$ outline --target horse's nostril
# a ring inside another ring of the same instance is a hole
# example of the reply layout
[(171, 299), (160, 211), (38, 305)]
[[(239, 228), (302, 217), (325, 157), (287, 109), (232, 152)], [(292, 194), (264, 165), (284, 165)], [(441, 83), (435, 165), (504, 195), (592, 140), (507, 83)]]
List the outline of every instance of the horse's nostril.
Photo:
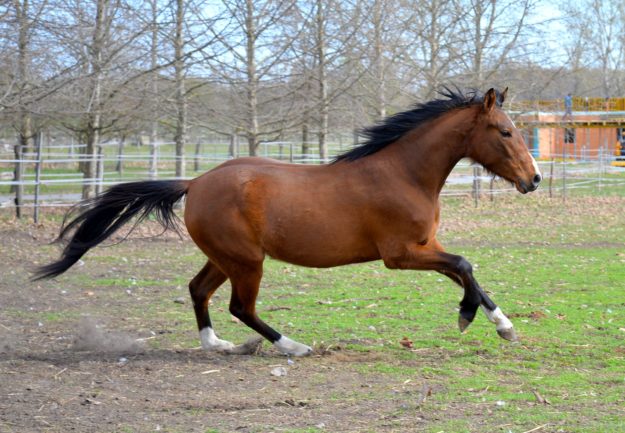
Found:
[(542, 178), (543, 177), (539, 174), (536, 174), (533, 179), (533, 183), (535, 184), (539, 184), (541, 182)]

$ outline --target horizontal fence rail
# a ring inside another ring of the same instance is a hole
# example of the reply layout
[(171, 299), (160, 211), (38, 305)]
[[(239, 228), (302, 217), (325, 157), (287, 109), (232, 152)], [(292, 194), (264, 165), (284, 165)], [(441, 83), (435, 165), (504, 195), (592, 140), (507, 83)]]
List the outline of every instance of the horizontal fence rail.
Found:
[[(119, 183), (144, 179), (175, 179), (175, 164), (181, 160), (185, 163), (187, 170), (183, 179), (192, 178), (234, 157), (228, 143), (206, 143), (189, 145), (186, 156), (178, 157), (173, 153), (173, 143), (160, 143), (156, 146), (127, 146), (123, 148), (119, 143), (107, 143), (98, 147), (96, 156), (87, 156), (76, 151), (85, 145), (55, 145), (15, 152), (0, 151), (0, 208), (33, 209), (37, 220), (39, 208), (72, 206), (81, 199), (83, 185), (94, 185), (99, 192), (105, 187)], [(565, 199), (568, 190), (587, 188), (600, 188), (625, 184), (625, 178), (610, 177), (611, 173), (624, 170), (611, 166), (614, 156), (605, 149), (600, 148), (594, 152), (586, 152), (583, 159), (572, 159), (566, 155), (554, 155), (550, 161), (538, 161), (544, 179), (539, 192), (552, 197), (558, 195)], [(452, 171), (441, 194), (445, 196), (471, 196), (476, 204), (481, 199), (517, 192), (513, 185), (483, 173), (481, 167), (463, 159)], [(308, 154), (301, 154), (302, 143), (284, 142), (262, 142), (258, 152), (260, 156), (304, 164), (317, 164), (327, 162), (319, 158), (314, 144), (310, 144)], [(98, 168), (96, 177), (86, 178), (79, 170), (80, 164), (91, 160)], [(341, 144), (332, 144), (328, 146), (330, 158), (350, 148)]]

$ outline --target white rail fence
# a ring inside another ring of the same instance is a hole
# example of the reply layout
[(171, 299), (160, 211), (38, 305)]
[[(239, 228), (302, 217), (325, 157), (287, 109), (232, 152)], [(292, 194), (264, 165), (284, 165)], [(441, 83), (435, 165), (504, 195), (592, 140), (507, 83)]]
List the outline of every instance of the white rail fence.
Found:
[[(21, 216), (27, 209), (32, 209), (34, 220), (38, 221), (40, 208), (71, 206), (80, 200), (82, 187), (87, 184), (94, 185), (97, 192), (110, 185), (133, 180), (152, 178), (175, 179), (175, 163), (180, 159), (173, 154), (172, 143), (159, 143), (158, 148), (128, 146), (124, 149), (119, 143), (107, 143), (99, 146), (96, 157), (89, 158), (79, 152), (85, 145), (56, 145), (42, 147), (39, 143), (34, 150), (24, 152), (9, 148), (0, 151), (0, 208), (14, 208), (17, 215)], [(549, 161), (538, 161), (544, 180), (539, 191), (552, 197), (559, 196), (565, 199), (569, 190), (584, 188), (598, 188), (625, 184), (625, 176), (611, 176), (615, 171), (624, 170), (610, 166), (613, 156), (605, 149), (599, 149), (594, 155), (588, 152), (580, 160), (573, 160), (560, 155)], [(482, 168), (467, 161), (461, 161), (450, 175), (442, 192), (443, 196), (472, 196), (477, 206), (479, 199), (494, 200), (494, 196), (516, 192), (515, 187), (482, 172)], [(193, 155), (182, 157), (187, 167), (187, 178), (191, 178), (239, 154), (238, 148), (234, 154), (232, 143), (221, 143), (193, 144)], [(262, 142), (258, 153), (261, 156), (305, 164), (318, 164), (324, 162), (316, 154), (301, 154), (301, 143), (287, 142)], [(93, 161), (97, 167), (96, 178), (85, 178), (79, 170), (80, 162)], [(341, 143), (329, 145), (330, 159), (349, 147)], [(316, 151), (311, 142), (310, 151)]]

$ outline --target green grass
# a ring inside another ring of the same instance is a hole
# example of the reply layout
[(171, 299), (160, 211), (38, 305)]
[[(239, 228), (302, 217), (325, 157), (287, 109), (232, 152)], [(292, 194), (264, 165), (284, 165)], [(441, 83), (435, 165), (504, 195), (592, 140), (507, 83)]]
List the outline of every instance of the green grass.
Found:
[[(425, 378), (434, 391), (421, 405), (418, 395), (353, 395), (354, 399), (399, 399), (402, 405), (394, 415), (399, 421), (408, 411), (422, 413), (429, 419), (422, 432), (524, 432), (542, 425), (541, 432), (620, 432), (625, 411), (625, 229), (622, 200), (592, 195), (567, 202), (522, 196), (483, 203), (476, 209), (468, 199), (444, 199), (441, 238), (450, 252), (463, 255), (473, 264), (476, 278), (511, 319), (521, 339), (517, 344), (499, 340), (494, 328), (480, 312), (466, 334), (457, 331), (457, 307), (463, 291), (436, 272), (390, 271), (379, 262), (325, 269), (302, 268), (268, 259), (257, 305), (260, 316), (284, 334), (304, 343), (380, 355), (349, 367), (364, 375), (383, 376), (396, 383)], [(150, 343), (159, 348), (190, 348), (198, 345), (191, 305), (172, 304), (172, 298), (186, 296), (186, 282), (201, 268), (204, 258), (192, 245), (178, 246), (169, 259), (162, 256), (167, 244), (126, 251), (124, 244), (114, 248), (98, 249), (87, 258), (91, 269), (105, 268), (116, 260), (117, 274), (91, 278), (76, 270), (63, 277), (69, 286), (80, 286), (82, 291), (92, 290), (99, 301), (84, 307), (100, 313), (100, 303), (116, 301), (128, 287), (134, 296), (151, 297), (151, 303), (135, 307), (128, 301), (125, 326), (139, 328), (146, 317), (166, 325), (171, 332)], [(229, 295), (227, 283), (217, 293), (211, 308), (213, 323), (222, 337), (235, 341), (245, 340), (252, 332), (242, 325), (231, 322), (227, 312)], [(402, 348), (399, 341), (406, 336), (413, 341), (413, 352)], [(550, 404), (538, 404), (535, 391), (548, 400)], [(128, 257), (129, 263), (119, 263), (118, 254)], [(61, 320), (51, 313), (44, 320)], [(435, 417), (441, 411), (455, 416)], [(167, 269), (168, 278), (163, 278), (162, 269)], [(138, 263), (146, 263), (146, 273)], [(157, 263), (160, 272), (152, 273)]]

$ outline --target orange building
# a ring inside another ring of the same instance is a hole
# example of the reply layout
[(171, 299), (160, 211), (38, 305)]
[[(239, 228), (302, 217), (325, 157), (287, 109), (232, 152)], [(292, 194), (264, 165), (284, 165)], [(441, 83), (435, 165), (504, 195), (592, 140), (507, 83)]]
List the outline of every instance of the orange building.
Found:
[(529, 147), (535, 157), (543, 159), (560, 158), (584, 160), (596, 159), (601, 155), (613, 155), (617, 152), (617, 148), (625, 150), (625, 112), (613, 111), (575, 111), (564, 118), (564, 112), (550, 112), (517, 113), (512, 115), (518, 127), (522, 129)]

